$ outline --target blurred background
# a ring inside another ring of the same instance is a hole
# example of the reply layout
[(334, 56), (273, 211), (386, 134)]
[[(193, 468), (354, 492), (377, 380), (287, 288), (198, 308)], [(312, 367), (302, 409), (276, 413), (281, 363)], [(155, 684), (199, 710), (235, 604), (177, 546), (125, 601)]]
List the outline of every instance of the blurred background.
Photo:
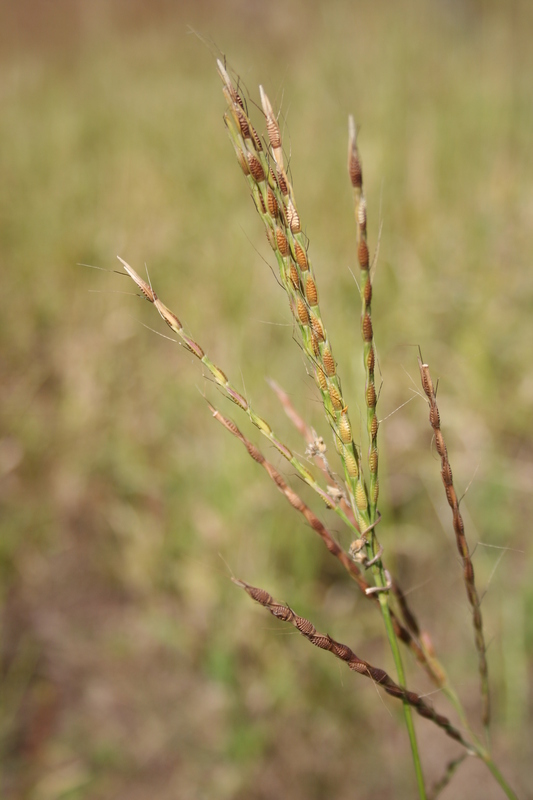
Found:
[[(495, 758), (521, 797), (531, 792), (533, 602), (530, 524), (533, 512), (533, 269), (533, 6), (526, 0), (404, 0), (373, 2), (186, 2), (126, 0), (4, 0), (0, 5), (0, 261), (3, 279), (0, 324), (1, 659), (0, 732), (2, 797), (46, 800), (58, 798), (224, 800), (399, 798), (415, 796), (409, 750), (398, 705), (271, 617), (229, 581), (232, 574), (263, 587), (376, 665), (393, 670), (380, 617), (237, 441), (211, 419), (203, 395), (233, 417), (347, 546), (350, 540), (335, 516), (319, 507), (233, 405), (230, 409), (193, 357), (159, 334), (170, 332), (126, 278), (116, 274), (118, 253), (143, 275), (146, 263), (155, 289), (194, 337), (302, 460), (305, 447), (264, 380), (272, 376), (286, 389), (301, 414), (331, 443), (284, 298), (272, 273), (275, 263), (223, 125), (224, 102), (214, 57), (224, 54), (255, 102), (261, 82), (281, 115), (295, 190), (352, 419), (361, 419), (362, 379), (352, 197), (346, 173), (347, 116), (353, 112), (360, 126), (371, 247), (381, 240), (374, 281), (374, 327), (380, 364), (381, 538), (387, 558), (432, 639), (475, 726), (479, 717), (477, 666), (470, 617), (424, 401), (418, 396), (417, 345), (438, 379), (442, 423), (462, 507), (483, 606), (493, 697)], [(416, 719), (428, 785), (460, 750), (429, 722)], [(442, 797), (502, 798), (484, 765), (470, 758)], [(423, 693), (433, 689), (406, 652), (408, 686)], [(439, 711), (452, 713), (442, 697), (430, 695)]]

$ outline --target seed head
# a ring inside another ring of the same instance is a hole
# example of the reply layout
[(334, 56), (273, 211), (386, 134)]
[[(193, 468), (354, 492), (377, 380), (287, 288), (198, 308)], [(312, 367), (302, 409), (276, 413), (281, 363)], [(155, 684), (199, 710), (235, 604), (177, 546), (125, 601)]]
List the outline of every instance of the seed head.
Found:
[(364, 341), (368, 343), (372, 341), (373, 336), (373, 332), (371, 319), (368, 311), (363, 318), (363, 323), (362, 328)]
[(257, 182), (262, 182), (265, 178), (265, 174), (261, 163), (257, 157), (253, 153), (248, 153), (247, 157), (248, 161), (249, 169), (252, 176)]
[(297, 299), (297, 311), (298, 317), (302, 325), (307, 326), (309, 325), (309, 316), (307, 308), (303, 300), (299, 296)]
[(323, 351), (322, 356), (322, 360), (326, 373), (328, 377), (332, 377), (336, 371), (336, 365), (330, 349), (326, 346)]
[(304, 250), (301, 245), (297, 242), (295, 242), (295, 256), (299, 267), (301, 271), (306, 271), (308, 268), (308, 262), (306, 254)]
[(349, 118), (349, 132), (348, 155), (348, 169), (351, 182), (354, 189), (361, 189), (362, 185), (362, 168), (356, 143), (357, 134), (354, 120), (351, 115)]
[(287, 238), (282, 230), (279, 226), (276, 230), (276, 239), (278, 248), (282, 256), (285, 257), (289, 254), (289, 246)]
[(306, 287), (306, 297), (308, 302), (310, 306), (316, 306), (318, 303), (318, 299), (317, 288), (315, 283), (310, 274), (307, 278)]

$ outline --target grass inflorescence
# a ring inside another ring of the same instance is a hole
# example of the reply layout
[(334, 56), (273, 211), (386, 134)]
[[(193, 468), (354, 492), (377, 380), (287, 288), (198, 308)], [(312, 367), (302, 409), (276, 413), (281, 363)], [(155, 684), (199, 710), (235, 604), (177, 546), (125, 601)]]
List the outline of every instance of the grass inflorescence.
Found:
[[(277, 263), (280, 282), (287, 296), (291, 315), (319, 394), (341, 468), (341, 477), (332, 465), (326, 444), (302, 418), (289, 396), (273, 381), (272, 386), (289, 418), (306, 442), (309, 467), (289, 447), (221, 369), (207, 355), (203, 347), (185, 331), (178, 317), (162, 302), (154, 290), (127, 262), (120, 260), (129, 276), (177, 337), (182, 345), (202, 363), (221, 391), (246, 416), (303, 481), (348, 530), (352, 544), (346, 549), (276, 468), (236, 425), (211, 402), (207, 405), (214, 419), (243, 444), (251, 458), (265, 470), (274, 484), (345, 569), (369, 602), (380, 609), (396, 671), (396, 679), (359, 656), (329, 635), (318, 633), (312, 623), (285, 604), (275, 602), (268, 592), (236, 577), (233, 581), (279, 620), (291, 623), (312, 644), (335, 655), (353, 671), (367, 677), (403, 705), (420, 798), (428, 797), (411, 710), (437, 725), (464, 750), (448, 764), (432, 796), (450, 782), (466, 755), (473, 755), (485, 763), (508, 798), (516, 797), (492, 759), (489, 747), (490, 710), (487, 658), (478, 591), (447, 451), (441, 430), (435, 390), (427, 364), (419, 360), (422, 388), (429, 405), (429, 414), (459, 553), (462, 558), (464, 583), (471, 608), (481, 681), (481, 717), (486, 733), (485, 742), (476, 735), (428, 635), (421, 627), (390, 567), (376, 531), (382, 518), (379, 511), (378, 392), (376, 385), (376, 356), (372, 316), (372, 262), (367, 236), (367, 208), (363, 188), (363, 172), (354, 119), (349, 119), (348, 150), (348, 175), (353, 189), (361, 312), (362, 354), (365, 378), (361, 401), (366, 410), (366, 458), (361, 443), (356, 440), (330, 335), (320, 306), (318, 286), (285, 155), (278, 118), (264, 88), (260, 87), (260, 104), (267, 135), (259, 134), (252, 122), (241, 84), (231, 78), (225, 63), (217, 62), (227, 106), (224, 119), (229, 136)], [(460, 718), (457, 726), (420, 694), (407, 688), (399, 643), (404, 645)]]

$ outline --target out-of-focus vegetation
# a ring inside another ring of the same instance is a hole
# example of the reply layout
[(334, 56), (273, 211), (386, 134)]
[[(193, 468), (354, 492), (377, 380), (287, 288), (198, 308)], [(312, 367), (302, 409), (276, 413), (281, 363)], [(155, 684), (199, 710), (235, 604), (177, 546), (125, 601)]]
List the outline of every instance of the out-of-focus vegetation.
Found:
[[(417, 344), (439, 381), (439, 403), (457, 488), (470, 489), (462, 506), (483, 603), (495, 712), (495, 758), (520, 795), (530, 776), (533, 569), (529, 527), (533, 512), (533, 329), (533, 67), (531, 3), (452, 0), (437, 2), (225, 3), (25, 2), (0, 6), (0, 262), (2, 269), (0, 442), (2, 659), (0, 736), (3, 798), (195, 798), (396, 798), (412, 796), (412, 774), (398, 707), (267, 617), (229, 582), (231, 573), (263, 586), (374, 663), (391, 668), (378, 617), (239, 445), (210, 419), (203, 394), (234, 415), (190, 355), (142, 326), (167, 332), (123, 277), (78, 266), (81, 262), (114, 271), (119, 253), (140, 272), (145, 261), (157, 292), (297, 452), (305, 449), (266, 386), (265, 375), (277, 378), (318, 431), (328, 433), (293, 333), (286, 301), (270, 271), (274, 262), (221, 122), (224, 103), (211, 49), (188, 30), (188, 24), (223, 50), (255, 99), (259, 81), (282, 110), (298, 201), (320, 284), (322, 306), (354, 413), (361, 396), (359, 305), (351, 269), (355, 263), (351, 191), (346, 174), (347, 115), (358, 119), (372, 244), (383, 224), (374, 287), (374, 327), (381, 365), (381, 536), (386, 552), (473, 716), (478, 707), (476, 658), (469, 615), (424, 402), (419, 398), (388, 416), (415, 393)], [(480, 763), (467, 762), (444, 797), (497, 798), (501, 795)], [(429, 783), (457, 751), (438, 730), (417, 722)], [(406, 656), (410, 685), (422, 692), (430, 687)]]

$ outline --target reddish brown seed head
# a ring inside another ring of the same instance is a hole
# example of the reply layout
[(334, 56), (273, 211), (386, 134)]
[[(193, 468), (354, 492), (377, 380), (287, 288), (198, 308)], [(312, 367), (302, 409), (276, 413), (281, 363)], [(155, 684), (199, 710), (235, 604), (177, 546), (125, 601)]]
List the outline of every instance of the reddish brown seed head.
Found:
[(292, 619), (294, 615), (292, 611), (289, 607), (278, 604), (271, 604), (270, 609), (271, 613), (277, 618), (283, 621), (288, 621)]
[(334, 375), (336, 371), (336, 366), (335, 361), (329, 348), (325, 347), (322, 355), (322, 359), (323, 365), (327, 375), (330, 377)]
[(289, 254), (289, 246), (287, 238), (284, 233), (282, 229), (278, 227), (276, 230), (276, 239), (278, 248), (282, 256), (285, 257)]
[(257, 132), (250, 122), (250, 131), (257, 151), (260, 152), (264, 149), (263, 148), (261, 140)]
[(298, 291), (300, 287), (299, 275), (296, 267), (292, 261), (290, 267), (290, 279), (294, 289)]
[(251, 134), (249, 124), (246, 116), (238, 105), (233, 105), (232, 110), (241, 132), (243, 138), (251, 139)]
[(348, 661), (352, 658), (353, 654), (349, 647), (344, 644), (336, 642), (332, 642), (331, 651), (339, 658), (344, 661)]
[(332, 383), (328, 388), (330, 398), (333, 406), (336, 410), (340, 411), (343, 407), (343, 403), (339, 392), (335, 386)]
[(279, 209), (278, 204), (273, 191), (269, 186), (267, 190), (267, 202), (269, 211), (272, 217), (276, 219), (279, 213)]
[(338, 426), (339, 435), (344, 444), (349, 444), (352, 440), (352, 434), (351, 427), (347, 412), (347, 406), (342, 410), (339, 421)]
[(316, 306), (318, 303), (318, 297), (317, 288), (315, 283), (310, 274), (307, 278), (305, 287), (306, 289), (306, 297), (308, 302), (310, 306)]
[(289, 194), (286, 178), (282, 170), (277, 169), (277, 179), (278, 185), (284, 197)]
[(361, 239), (358, 246), (358, 257), (359, 265), (362, 270), (368, 270), (369, 266), (369, 255), (368, 246), (365, 239)]
[(456, 493), (453, 485), (447, 485), (445, 488), (447, 500), (451, 508), (454, 509), (458, 506)]
[(295, 615), (294, 619), (294, 623), (298, 630), (305, 636), (314, 634), (317, 631), (310, 621), (302, 617)]
[(363, 296), (365, 304), (367, 308), (370, 306), (372, 299), (372, 284), (369, 275), (363, 287)]
[(454, 529), (456, 536), (463, 537), (464, 535), (464, 523), (462, 518), (457, 508), (453, 516), (453, 523)]
[(257, 157), (253, 153), (248, 153), (247, 157), (248, 161), (249, 169), (252, 176), (257, 182), (262, 182), (265, 178), (265, 174), (261, 163)]
[(379, 426), (379, 422), (376, 415), (372, 418), (370, 430), (371, 435), (371, 439), (374, 440), (376, 439)]
[(265, 590), (258, 588), (250, 586), (245, 586), (246, 590), (253, 599), (262, 605), (267, 606), (272, 603), (272, 596)]
[(309, 314), (306, 306), (303, 300), (298, 296), (296, 305), (297, 307), (297, 314), (300, 321), (303, 326), (309, 326)]
[(363, 338), (365, 342), (370, 343), (373, 337), (373, 332), (371, 318), (369, 313), (365, 313), (363, 320), (362, 327)]
[(434, 390), (432, 381), (428, 365), (422, 363), (419, 358), (419, 368), (420, 370), (422, 387), (427, 396), (431, 400), (434, 396)]
[(325, 341), (325, 335), (323, 327), (321, 321), (313, 313), (311, 316), (311, 322), (313, 330), (318, 340), (322, 342)]
[(306, 271), (308, 268), (308, 263), (307, 256), (304, 250), (301, 245), (297, 242), (295, 242), (295, 253), (296, 259), (301, 271)]
[(279, 127), (277, 123), (273, 117), (269, 116), (267, 119), (267, 131), (269, 136), (269, 140), (272, 148), (275, 149), (281, 147), (281, 139)]
[(453, 476), (450, 464), (445, 459), (441, 470), (441, 474), (444, 485), (448, 486), (453, 484)]
[(319, 340), (314, 331), (311, 331), (311, 343), (313, 352), (316, 358), (317, 357), (321, 354), (320, 353)]
[(473, 584), (474, 580), (474, 570), (472, 562), (471, 563), (470, 559), (464, 563), (464, 579), (466, 584)]
[(367, 389), (366, 394), (366, 400), (368, 408), (375, 408), (377, 400), (375, 388), (373, 383), (370, 383)]
[(435, 429), (440, 428), (440, 416), (438, 408), (436, 405), (430, 406), (430, 411), (429, 418), (431, 426)]
[(442, 460), (447, 456), (447, 452), (443, 436), (441, 431), (438, 428), (435, 432), (435, 444), (438, 453)]
[(252, 458), (254, 460), (260, 464), (264, 462), (264, 457), (256, 446), (249, 442), (247, 445), (248, 452)]
[(257, 194), (259, 205), (259, 209), (262, 214), (266, 214), (266, 206), (261, 192), (257, 186)]
[(321, 634), (315, 634), (311, 637), (310, 637), (313, 644), (321, 649), (327, 650), (331, 650), (331, 640), (329, 636)]
[(317, 366), (315, 371), (316, 381), (322, 391), (325, 392), (327, 389), (327, 384), (326, 377), (322, 369)]

